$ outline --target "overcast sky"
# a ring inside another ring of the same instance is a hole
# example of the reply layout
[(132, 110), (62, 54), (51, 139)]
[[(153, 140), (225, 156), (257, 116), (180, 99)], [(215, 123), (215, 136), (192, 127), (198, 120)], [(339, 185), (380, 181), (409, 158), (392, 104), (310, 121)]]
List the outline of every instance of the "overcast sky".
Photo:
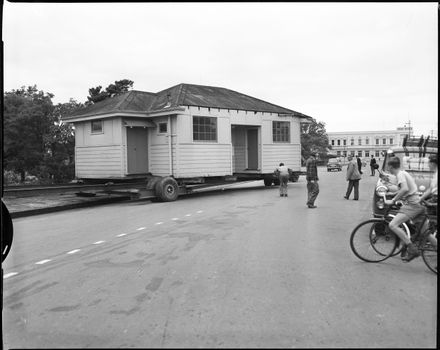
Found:
[(116, 80), (127, 78), (134, 81), (134, 89), (156, 92), (180, 83), (189, 83), (229, 88), (306, 114), (326, 123), (327, 131), (392, 130), (410, 120), (418, 134), (437, 130), (438, 98), (438, 3), (313, 3), (259, 3), (175, 4), (171, 3), (141, 4), (19, 4), (5, 2), (3, 15), (4, 65), (5, 91), (35, 84), (40, 89), (55, 94), (54, 103), (66, 102), (71, 98), (84, 102), (90, 87), (100, 85), (104, 87)]

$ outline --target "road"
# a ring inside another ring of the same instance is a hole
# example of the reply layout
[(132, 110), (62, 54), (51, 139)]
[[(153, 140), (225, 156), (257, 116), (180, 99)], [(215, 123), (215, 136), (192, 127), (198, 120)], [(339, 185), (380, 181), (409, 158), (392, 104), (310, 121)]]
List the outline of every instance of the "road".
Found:
[(15, 236), (11, 252), (4, 264), (3, 336), (5, 348), (47, 347), (291, 347), (436, 347), (437, 277), (425, 267), (420, 258), (406, 265), (396, 257), (379, 264), (363, 263), (352, 254), (349, 247), (349, 233), (358, 222), (371, 216), (371, 199), (375, 178), (364, 175), (360, 185), (360, 201), (342, 199), (346, 186), (344, 173), (329, 173), (320, 168), (320, 192), (315, 210), (306, 208), (305, 179), (289, 184), (289, 198), (279, 198), (277, 187), (265, 188), (260, 182), (244, 185), (242, 189), (192, 195), (171, 203), (129, 202), (18, 219), (14, 221)]

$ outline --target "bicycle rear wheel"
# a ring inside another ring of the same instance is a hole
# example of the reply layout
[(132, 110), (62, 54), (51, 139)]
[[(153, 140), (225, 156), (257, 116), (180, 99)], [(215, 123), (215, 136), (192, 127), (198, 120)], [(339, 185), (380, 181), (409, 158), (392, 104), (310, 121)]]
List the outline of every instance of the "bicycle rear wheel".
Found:
[(350, 247), (354, 254), (360, 259), (367, 262), (378, 262), (383, 261), (393, 255), (399, 243), (399, 240), (397, 236), (389, 230), (387, 221), (377, 218), (375, 219), (370, 219), (359, 224), (352, 232), (350, 238)]
[[(421, 254), (424, 262), (429, 269), (435, 273), (437, 273), (437, 247), (432, 244), (427, 238), (425, 234), (425, 238), (421, 248)], [(434, 237), (437, 238), (437, 230), (435, 230)]]

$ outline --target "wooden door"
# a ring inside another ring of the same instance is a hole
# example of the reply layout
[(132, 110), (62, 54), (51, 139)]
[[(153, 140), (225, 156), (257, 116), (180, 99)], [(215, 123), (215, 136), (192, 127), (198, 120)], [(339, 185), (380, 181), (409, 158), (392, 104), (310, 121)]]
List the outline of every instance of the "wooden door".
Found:
[(136, 127), (131, 128), (127, 128), (127, 152), (128, 170), (128, 174), (148, 173), (148, 131), (146, 128)]
[(247, 149), (248, 169), (251, 170), (257, 170), (258, 168), (258, 129), (248, 129), (247, 132)]

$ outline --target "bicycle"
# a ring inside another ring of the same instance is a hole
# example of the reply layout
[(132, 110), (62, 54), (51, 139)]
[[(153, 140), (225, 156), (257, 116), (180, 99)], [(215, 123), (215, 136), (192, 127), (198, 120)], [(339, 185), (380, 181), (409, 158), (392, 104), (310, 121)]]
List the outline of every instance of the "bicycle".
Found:
[[(350, 238), (350, 246), (355, 256), (364, 261), (377, 263), (385, 260), (400, 253), (403, 254), (403, 245), (399, 237), (392, 232), (388, 225), (394, 216), (394, 212), (398, 210), (403, 204), (400, 200), (394, 205), (388, 206), (384, 216), (380, 218), (373, 218), (365, 221), (356, 226), (352, 232)], [(401, 227), (420, 251), (424, 262), (429, 269), (437, 274), (437, 247), (432, 245), (428, 238), (432, 234), (437, 239), (437, 216), (432, 209), (436, 209), (436, 205), (425, 202), (421, 204), (428, 208), (415, 221), (410, 220), (402, 224)]]

